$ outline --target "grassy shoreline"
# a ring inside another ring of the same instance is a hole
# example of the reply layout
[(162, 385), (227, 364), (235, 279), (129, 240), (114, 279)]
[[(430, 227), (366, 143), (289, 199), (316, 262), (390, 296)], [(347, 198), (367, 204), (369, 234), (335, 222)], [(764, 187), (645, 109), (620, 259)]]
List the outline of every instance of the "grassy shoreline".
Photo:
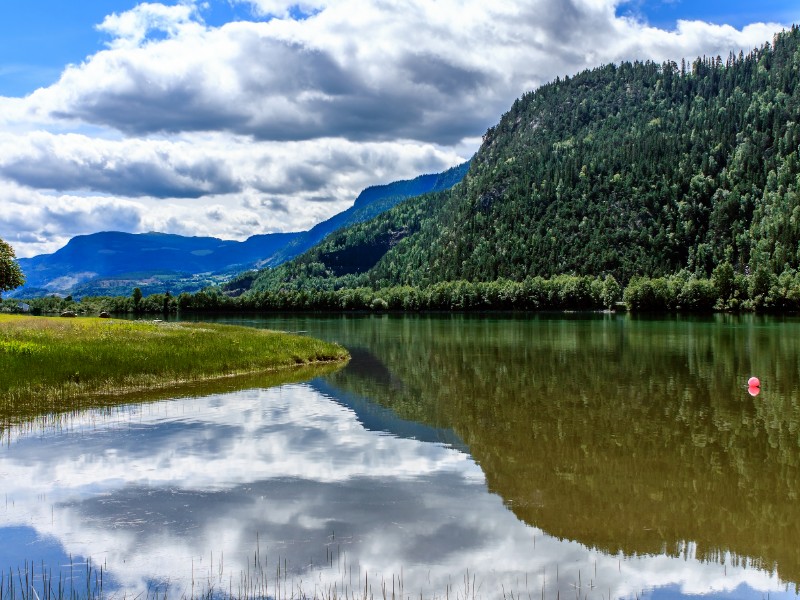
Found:
[(162, 390), (206, 381), (273, 372), (290, 371), (300, 367), (345, 362), (349, 357), (343, 347), (304, 336), (226, 325), (202, 323), (165, 323), (88, 318), (72, 319), (0, 315), (0, 420), (6, 421), (76, 408), (79, 400), (90, 397), (121, 396), (157, 389)]

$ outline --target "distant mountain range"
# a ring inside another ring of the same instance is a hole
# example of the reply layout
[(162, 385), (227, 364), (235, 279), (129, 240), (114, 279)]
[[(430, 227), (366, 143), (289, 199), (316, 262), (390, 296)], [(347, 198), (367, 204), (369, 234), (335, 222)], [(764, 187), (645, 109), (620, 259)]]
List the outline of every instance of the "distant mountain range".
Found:
[(289, 242), (272, 256), (264, 261), (264, 266), (273, 267), (283, 263), (305, 252), (320, 242), (330, 234), (346, 227), (367, 221), (397, 205), (404, 200), (429, 193), (450, 189), (464, 178), (469, 168), (469, 161), (438, 174), (422, 175), (411, 180), (403, 180), (384, 185), (371, 186), (363, 190), (356, 199), (352, 207), (318, 224), (308, 231), (300, 234)]
[(193, 291), (217, 281), (213, 276), (244, 270), (261, 263), (301, 234), (281, 233), (254, 236), (242, 242), (226, 240), (210, 237), (190, 237), (160, 233), (133, 234), (118, 232), (102, 232), (73, 238), (68, 244), (54, 253), (19, 259), (19, 263), (26, 277), (26, 285), (14, 291), (15, 297), (32, 297), (55, 293), (74, 296), (130, 294), (132, 287), (140, 287), (144, 293)]
[(366, 221), (391, 208), (403, 200), (433, 191), (448, 189), (460, 181), (468, 170), (468, 162), (443, 172), (367, 188), (360, 193), (352, 207), (304, 232), (255, 235), (242, 242), (208, 237), (190, 237), (155, 232), (140, 234), (117, 232), (103, 232), (75, 237), (65, 246), (54, 253), (19, 259), (19, 263), (26, 277), (26, 285), (4, 295), (20, 298), (57, 294), (79, 297), (94, 295), (128, 295), (134, 287), (139, 287), (145, 295), (168, 291), (172, 293), (193, 292), (208, 286), (225, 282), (238, 273), (252, 269), (278, 265), (306, 251), (331, 233), (345, 227)]

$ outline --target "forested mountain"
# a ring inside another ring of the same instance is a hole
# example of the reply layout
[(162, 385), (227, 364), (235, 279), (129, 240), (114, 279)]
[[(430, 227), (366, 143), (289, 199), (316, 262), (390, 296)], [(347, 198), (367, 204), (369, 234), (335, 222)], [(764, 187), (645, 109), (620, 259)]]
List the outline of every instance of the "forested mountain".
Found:
[(253, 284), (255, 290), (295, 288), (324, 289), (361, 286), (420, 285), (456, 280), (487, 281), (565, 274), (613, 275), (623, 283), (638, 275), (656, 277), (684, 271), (707, 277), (720, 263), (730, 264), (738, 274), (758, 270), (774, 274), (798, 268), (800, 261), (800, 159), (800, 30), (795, 26), (749, 54), (699, 58), (691, 64), (639, 62), (608, 65), (555, 81), (521, 97), (486, 134), (463, 182), (452, 189), (407, 201), (368, 222), (341, 231), (293, 261), (261, 273)]
[(402, 180), (383, 185), (370, 186), (362, 191), (356, 199), (352, 207), (318, 224), (309, 230), (300, 234), (272, 256), (265, 261), (265, 266), (276, 266), (306, 251), (324, 239), (330, 233), (348, 226), (367, 221), (391, 208), (406, 199), (428, 193), (450, 189), (464, 178), (470, 163), (466, 162), (441, 173), (422, 175), (411, 180)]

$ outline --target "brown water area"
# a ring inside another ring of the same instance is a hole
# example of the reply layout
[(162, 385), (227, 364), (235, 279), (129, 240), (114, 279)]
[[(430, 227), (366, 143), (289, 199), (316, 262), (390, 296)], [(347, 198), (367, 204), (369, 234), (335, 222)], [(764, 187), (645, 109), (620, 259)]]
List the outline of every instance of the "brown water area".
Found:
[[(800, 582), (800, 373), (800, 321), (726, 315), (704, 319), (553, 316), (530, 319), (464, 318), (385, 318), (379, 327), (354, 320), (345, 325), (344, 343), (357, 344), (372, 353), (372, 364), (358, 372), (364, 358), (332, 376), (333, 383), (394, 409), (400, 415), (455, 430), (483, 470), (491, 490), (499, 494), (519, 518), (558, 537), (578, 541), (610, 553), (679, 555), (687, 541), (695, 541), (699, 557), (713, 561), (728, 552), (755, 559), (764, 569), (776, 568), (783, 578)], [(746, 381), (755, 372), (762, 380), (763, 392), (755, 398), (748, 394)]]
[[(227, 322), (298, 332), (341, 343), (353, 357), (343, 369), (308, 374), (309, 382), (244, 381), (217, 388), (183, 390), (164, 403), (147, 396), (111, 407), (37, 418), (7, 429), (0, 453), (0, 478), (5, 477), (5, 513), (0, 505), (0, 533), (53, 562), (73, 554), (108, 564), (108, 589), (131, 594), (171, 581), (171, 595), (191, 595), (198, 572), (223, 579), (253, 567), (253, 545), (288, 562), (290, 575), (315, 582), (320, 597), (351, 595), (367, 582), (396, 585), (395, 574), (403, 573), (406, 596), (500, 597), (512, 590), (533, 597), (643, 597), (796, 598), (800, 573), (800, 319), (719, 315), (700, 318), (583, 314), (529, 316), (297, 316), (228, 318)], [(22, 555), (0, 550), (0, 566), (7, 571)], [(762, 381), (759, 395), (750, 395), (746, 381), (755, 374)], [(464, 587), (463, 573), (477, 573), (476, 588)]]

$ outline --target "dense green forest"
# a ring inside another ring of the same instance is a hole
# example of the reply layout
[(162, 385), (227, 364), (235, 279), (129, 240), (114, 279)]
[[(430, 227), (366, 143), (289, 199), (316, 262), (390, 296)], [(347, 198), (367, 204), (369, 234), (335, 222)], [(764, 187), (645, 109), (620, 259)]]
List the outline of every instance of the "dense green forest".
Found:
[(351, 207), (346, 210), (302, 233), (283, 248), (267, 259), (265, 266), (273, 267), (283, 263), (313, 247), (334, 231), (359, 223), (367, 221), (390, 209), (404, 200), (427, 193), (450, 189), (463, 179), (469, 166), (469, 161), (437, 174), (422, 175), (411, 180), (402, 180), (383, 185), (370, 186), (361, 192)]
[(365, 287), (330, 289), (288, 289), (256, 291), (236, 296), (224, 293), (217, 287), (193, 294), (182, 293), (176, 297), (168, 293), (144, 296), (137, 287), (130, 297), (85, 297), (78, 300), (53, 296), (29, 300), (25, 303), (12, 299), (0, 301), (0, 312), (31, 312), (35, 314), (58, 314), (65, 311), (86, 315), (95, 315), (103, 311), (118, 314), (170, 314), (179, 312), (350, 311), (476, 311), (503, 310), (516, 311), (617, 309), (622, 299), (626, 309), (634, 312), (679, 310), (697, 312), (750, 310), (781, 312), (800, 312), (800, 274), (787, 271), (774, 278), (761, 269), (749, 277), (735, 273), (728, 262), (717, 267), (710, 279), (697, 277), (684, 270), (675, 275), (658, 278), (633, 278), (624, 289), (611, 274), (605, 277), (562, 275), (551, 278), (529, 277), (520, 282), (504, 279), (489, 282), (451, 281), (422, 286), (395, 286), (377, 289)]
[(683, 271), (696, 278), (707, 278), (722, 264), (750, 280), (757, 270), (767, 290), (783, 272), (792, 277), (800, 264), (800, 161), (797, 154), (800, 141), (800, 30), (795, 27), (748, 54), (699, 58), (691, 64), (639, 62), (608, 65), (555, 81), (521, 97), (486, 135), (465, 179), (453, 189), (407, 201), (370, 221), (341, 231), (288, 264), (262, 272), (253, 280), (251, 292), (286, 290), (332, 290), (363, 287), (374, 289), (405, 285), (424, 287), (447, 281), (483, 282), (563, 275), (614, 276), (624, 287), (636, 277), (663, 278)]

